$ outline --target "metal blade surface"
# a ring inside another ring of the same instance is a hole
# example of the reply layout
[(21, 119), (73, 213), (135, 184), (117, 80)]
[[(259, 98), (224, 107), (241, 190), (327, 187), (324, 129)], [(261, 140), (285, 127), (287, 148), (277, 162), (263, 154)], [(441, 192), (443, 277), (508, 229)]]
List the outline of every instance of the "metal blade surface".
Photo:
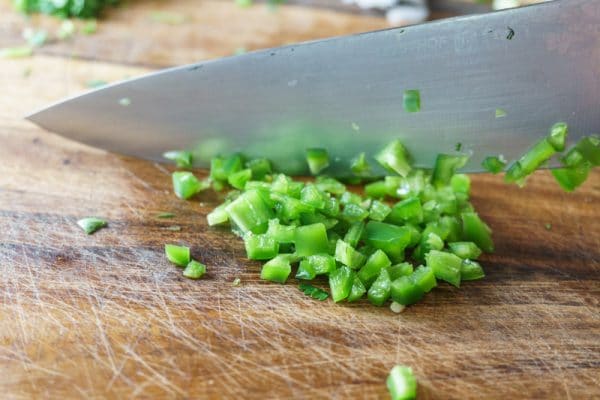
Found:
[[(333, 159), (331, 174), (347, 170), (349, 160), (361, 152), (372, 155), (393, 139), (399, 139), (406, 145), (418, 166), (431, 167), (438, 152), (454, 152), (458, 143), (473, 155), (466, 171), (481, 171), (480, 163), (485, 156), (502, 154), (508, 159), (516, 158), (558, 121), (567, 122), (571, 127), (570, 143), (583, 135), (600, 132), (600, 3), (596, 0), (558, 0), (537, 5), (498, 12), (294, 45), (170, 69), (113, 85), (56, 104), (27, 117), (43, 127), (82, 142), (117, 152), (159, 160), (164, 151), (175, 149), (195, 149), (196, 161), (202, 166), (215, 154), (241, 151), (250, 156), (269, 157), (280, 170), (290, 173), (306, 173), (304, 154), (306, 147), (320, 147), (328, 149)], [(410, 113), (403, 110), (403, 92), (408, 89), (418, 89), (421, 96), (421, 112)], [(496, 110), (501, 110), (507, 114), (497, 118)]]

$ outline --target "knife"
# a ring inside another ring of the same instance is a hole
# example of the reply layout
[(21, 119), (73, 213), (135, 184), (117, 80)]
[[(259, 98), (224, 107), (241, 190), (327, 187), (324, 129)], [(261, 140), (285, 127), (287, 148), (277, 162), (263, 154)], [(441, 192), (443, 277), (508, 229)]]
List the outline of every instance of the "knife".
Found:
[[(281, 171), (293, 174), (305, 173), (305, 150), (312, 147), (327, 148), (332, 159), (331, 174), (340, 174), (348, 170), (349, 161), (360, 152), (373, 155), (390, 141), (399, 138), (409, 150), (417, 167), (431, 167), (438, 153), (453, 153), (458, 147), (472, 156), (464, 171), (481, 172), (481, 162), (486, 156), (502, 154), (508, 159), (515, 159), (559, 121), (570, 124), (570, 143), (585, 135), (600, 132), (600, 3), (596, 0), (557, 0), (541, 4), (482, 15), (455, 18), (402, 28), (391, 29), (298, 44), (168, 69), (108, 86), (52, 105), (27, 117), (40, 126), (81, 142), (116, 152), (157, 160), (165, 150), (193, 149), (196, 165), (206, 166), (210, 157), (239, 150), (251, 157), (268, 157)], [(421, 98), (421, 111), (409, 113), (403, 110), (403, 93), (411, 89), (418, 90)]]

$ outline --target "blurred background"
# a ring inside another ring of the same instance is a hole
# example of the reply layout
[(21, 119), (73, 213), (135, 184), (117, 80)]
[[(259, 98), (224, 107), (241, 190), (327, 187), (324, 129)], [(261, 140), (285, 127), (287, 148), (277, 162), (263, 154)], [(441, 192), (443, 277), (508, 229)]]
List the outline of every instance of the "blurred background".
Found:
[(487, 12), (496, 9), (514, 7), (541, 1), (529, 0), (268, 0), (48, 0), (0, 0), (0, 13), (2, 20), (0, 27), (0, 58), (24, 58), (34, 54), (68, 56), (90, 60), (110, 61), (154, 68), (187, 63), (296, 42), (404, 25), (451, 16)]

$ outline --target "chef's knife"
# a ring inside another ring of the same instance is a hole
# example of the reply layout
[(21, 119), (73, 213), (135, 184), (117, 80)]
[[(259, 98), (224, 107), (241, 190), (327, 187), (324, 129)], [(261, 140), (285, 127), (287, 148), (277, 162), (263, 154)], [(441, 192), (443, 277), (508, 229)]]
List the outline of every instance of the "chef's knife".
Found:
[[(85, 143), (122, 153), (159, 160), (163, 151), (175, 149), (195, 149), (196, 163), (204, 166), (213, 155), (239, 150), (250, 156), (269, 157), (283, 172), (305, 173), (305, 148), (319, 147), (328, 149), (334, 161), (331, 172), (345, 171), (349, 159), (363, 151), (371, 155), (393, 139), (399, 139), (406, 145), (418, 166), (430, 167), (439, 152), (454, 152), (457, 147), (473, 155), (466, 171), (478, 171), (483, 157), (501, 154), (508, 159), (516, 158), (558, 121), (569, 123), (571, 143), (580, 136), (600, 132), (600, 2), (596, 0), (558, 0), (537, 5), (488, 14), (456, 18), (419, 25), (298, 44), (169, 69), (109, 86), (53, 105), (27, 117), (40, 126)], [(421, 98), (421, 111), (411, 113), (403, 111), (403, 92), (409, 89), (419, 90)]]

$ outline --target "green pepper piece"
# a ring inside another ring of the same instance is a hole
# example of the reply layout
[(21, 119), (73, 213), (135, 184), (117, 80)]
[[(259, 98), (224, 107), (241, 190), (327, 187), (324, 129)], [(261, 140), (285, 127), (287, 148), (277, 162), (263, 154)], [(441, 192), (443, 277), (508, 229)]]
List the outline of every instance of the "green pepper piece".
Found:
[(391, 262), (385, 253), (381, 250), (376, 250), (367, 260), (366, 262), (359, 271), (357, 275), (366, 287), (369, 288), (378, 277), (382, 269), (386, 268), (391, 266)]
[(314, 271), (316, 275), (328, 274), (332, 272), (336, 269), (336, 265), (335, 260), (331, 255), (325, 254), (315, 254), (307, 257), (306, 261), (307, 260), (310, 264)]
[(357, 222), (352, 224), (345, 235), (343, 240), (351, 246), (355, 248), (358, 244), (364, 232), (365, 225), (364, 222)]
[(190, 254), (190, 250), (188, 247), (169, 244), (165, 244), (165, 254), (168, 260), (172, 263), (178, 266), (182, 267), (186, 267), (190, 263), (191, 259)]
[(467, 259), (462, 261), (461, 268), (461, 280), (464, 281), (475, 280), (483, 278), (485, 274), (482, 267), (478, 262)]
[(281, 225), (278, 219), (270, 219), (268, 223), (267, 235), (271, 237), (280, 244), (286, 244), (294, 242), (295, 232), (296, 227), (291, 225)]
[(413, 265), (407, 262), (403, 262), (398, 264), (390, 266), (386, 268), (391, 280), (394, 281), (402, 276), (407, 276), (413, 273)]
[(402, 276), (392, 282), (390, 290), (392, 300), (400, 304), (404, 305), (408, 305), (413, 304), (421, 300), (425, 292), (408, 276)]
[(244, 239), (245, 247), (248, 259), (255, 260), (266, 260), (274, 258), (279, 253), (279, 243), (272, 237), (267, 234), (256, 235), (251, 232), (245, 233)]
[(327, 150), (319, 148), (306, 149), (306, 157), (307, 161), (310, 171), (313, 175), (317, 175), (329, 166), (329, 156)]
[(438, 188), (442, 186), (449, 185), (452, 177), (455, 174), (456, 170), (462, 168), (467, 162), (470, 156), (464, 155), (459, 155), (439, 154), (437, 157), (431, 179), (433, 185)]
[(390, 374), (387, 379), (386, 384), (390, 393), (391, 400), (412, 400), (416, 398), (416, 392), (417, 384), (411, 368), (404, 366), (396, 365), (390, 372)]
[(341, 266), (341, 267), (337, 269), (329, 274), (329, 284), (332, 298), (334, 302), (338, 302), (348, 297), (352, 289), (353, 283), (355, 277), (355, 273), (349, 268), (345, 266)]
[(385, 181), (376, 181), (365, 185), (364, 191), (366, 195), (372, 198), (380, 199), (385, 197), (387, 193), (387, 187)]
[(410, 275), (410, 280), (415, 284), (425, 293), (427, 293), (437, 286), (435, 274), (432, 268), (423, 266), (418, 266), (412, 275)]
[(279, 255), (265, 263), (262, 268), (260, 277), (262, 279), (282, 284), (285, 283), (291, 271), (290, 258), (284, 255)]
[(251, 169), (252, 175), (255, 179), (262, 180), (267, 175), (272, 174), (272, 169), (271, 164), (269, 160), (265, 158), (258, 158), (250, 160), (245, 164), (246, 168)]
[(452, 253), (463, 259), (468, 259), (475, 260), (481, 255), (481, 251), (474, 242), (451, 242), (447, 244), (449, 248)]
[(491, 229), (480, 218), (476, 212), (464, 212), (461, 214), (463, 229), (463, 240), (474, 242), (482, 251), (490, 253), (494, 251), (494, 245), (491, 236)]
[(336, 244), (335, 255), (335, 260), (336, 260), (352, 269), (357, 269), (361, 267), (366, 261), (366, 257), (362, 254), (356, 250), (350, 245), (342, 240), (338, 240)]
[(295, 229), (295, 237), (294, 241), (296, 248), (296, 254), (300, 256), (308, 256), (320, 253), (327, 253), (329, 249), (326, 228), (324, 224), (320, 223), (310, 225), (300, 226)]
[(568, 134), (568, 127), (566, 123), (560, 122), (553, 125), (547, 138), (548, 141), (555, 151), (560, 152), (564, 151), (566, 143), (566, 138)]
[(457, 287), (460, 287), (461, 273), (461, 267), (463, 259), (453, 254), (435, 250), (432, 250), (425, 255), (427, 266), (433, 270), (436, 278), (441, 279)]
[(371, 220), (380, 221), (380, 222), (386, 219), (392, 210), (388, 205), (377, 200), (374, 200), (371, 204), (369, 212), (369, 217)]
[(391, 281), (388, 273), (386, 269), (382, 269), (379, 274), (377, 278), (370, 287), (368, 291), (368, 298), (371, 303), (377, 306), (381, 306), (389, 299), (391, 292)]
[(95, 217), (87, 217), (77, 221), (78, 226), (82, 228), (86, 234), (90, 235), (102, 228), (106, 227), (109, 224), (103, 219)]
[(245, 192), (232, 202), (225, 207), (231, 221), (244, 233), (250, 231), (256, 234), (266, 233), (268, 222), (273, 216), (272, 212), (256, 188)]
[(208, 188), (209, 186), (208, 182), (204, 181), (200, 181), (190, 172), (177, 171), (172, 173), (172, 178), (173, 188), (176, 195), (180, 198), (184, 199), (188, 199), (200, 192)]
[(459, 193), (466, 194), (467, 200), (470, 192), (471, 182), (469, 176), (464, 174), (456, 174), (451, 177), (450, 184), (455, 193)]
[(492, 173), (497, 174), (503, 171), (506, 166), (507, 162), (502, 155), (498, 156), (489, 156), (484, 159), (482, 163), (483, 168)]
[(347, 299), (348, 302), (353, 302), (358, 300), (362, 298), (366, 292), (367, 290), (360, 279), (359, 280), (358, 276), (354, 276), (352, 287), (349, 295)]
[(192, 168), (192, 153), (188, 151), (171, 151), (163, 153), (163, 157), (167, 159), (175, 162), (178, 168)]
[(366, 159), (366, 154), (363, 152), (351, 161), (350, 169), (353, 173), (358, 176), (369, 176), (370, 167)]
[(420, 90), (411, 89), (409, 90), (405, 90), (403, 94), (403, 107), (406, 112), (412, 113), (419, 112), (421, 107)]
[(198, 279), (205, 275), (206, 271), (206, 265), (199, 262), (195, 260), (191, 260), (185, 268), (183, 272), (183, 276), (190, 279)]
[(304, 260), (300, 261), (298, 269), (296, 275), (295, 274), (296, 279), (311, 280), (315, 278), (316, 274), (314, 269), (310, 262), (307, 260)]
[(243, 169), (233, 173), (228, 176), (228, 183), (233, 187), (240, 190), (244, 189), (246, 184), (252, 177), (252, 173), (251, 169)]
[(375, 159), (388, 171), (397, 173), (401, 176), (406, 177), (411, 169), (408, 152), (399, 140), (394, 140), (375, 156)]
[(385, 223), (374, 221), (369, 221), (366, 226), (365, 231), (365, 241), (370, 245), (377, 249), (381, 249), (394, 261), (403, 259), (404, 251), (411, 239), (411, 229), (405, 227), (401, 227)]
[(391, 212), (388, 217), (389, 221), (396, 224), (403, 224), (408, 222), (413, 223), (421, 223), (423, 220), (423, 211), (419, 197), (410, 197), (395, 204), (392, 208)]
[(591, 167), (586, 163), (582, 163), (582, 164), (572, 167), (561, 168), (552, 170), (552, 174), (563, 190), (567, 192), (572, 192), (580, 186), (586, 181), (590, 171)]
[(313, 184), (308, 184), (302, 189), (300, 198), (303, 203), (310, 205), (316, 209), (321, 209), (325, 208), (326, 198), (324, 194)]

